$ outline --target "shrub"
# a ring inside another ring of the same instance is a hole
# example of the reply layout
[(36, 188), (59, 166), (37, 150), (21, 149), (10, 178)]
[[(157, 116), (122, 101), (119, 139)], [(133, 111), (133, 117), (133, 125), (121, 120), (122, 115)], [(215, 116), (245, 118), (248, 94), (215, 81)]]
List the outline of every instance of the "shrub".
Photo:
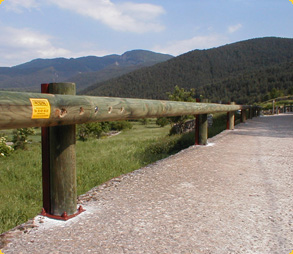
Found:
[(26, 149), (26, 147), (28, 143), (28, 137), (29, 135), (33, 135), (35, 134), (35, 130), (32, 128), (21, 128), (13, 131), (13, 137), (14, 149)]
[(127, 121), (118, 121), (114, 122), (110, 122), (110, 129), (113, 130), (122, 131), (120, 130), (132, 129), (133, 126), (131, 122)]
[(115, 130), (119, 131), (127, 129), (131, 129), (133, 126), (130, 122), (126, 121), (118, 121), (114, 122), (98, 122), (81, 124), (77, 126), (77, 135), (80, 140), (85, 141), (89, 138), (91, 137), (100, 138), (103, 133), (107, 133), (111, 130)]
[(167, 119), (169, 118), (163, 117), (159, 117), (158, 119), (157, 117), (156, 124), (159, 125), (161, 127), (163, 127), (169, 124), (171, 122)]
[(143, 125), (148, 125), (149, 123), (149, 119), (145, 118), (141, 119), (138, 121)]
[(12, 152), (14, 149), (10, 146), (6, 144), (7, 140), (8, 139), (4, 136), (0, 136), (0, 157), (5, 157), (12, 153)]
[(91, 136), (93, 136), (96, 138), (100, 138), (101, 135), (103, 131), (103, 127), (102, 123), (84, 123), (86, 124), (81, 124), (77, 126), (77, 135), (80, 140), (85, 141)]
[(195, 141), (194, 132), (189, 132), (191, 133), (184, 133), (186, 134), (167, 136), (159, 139), (150, 145), (149, 145), (145, 151), (146, 153), (157, 154), (172, 154), (177, 152), (190, 146), (194, 145), (194, 139)]

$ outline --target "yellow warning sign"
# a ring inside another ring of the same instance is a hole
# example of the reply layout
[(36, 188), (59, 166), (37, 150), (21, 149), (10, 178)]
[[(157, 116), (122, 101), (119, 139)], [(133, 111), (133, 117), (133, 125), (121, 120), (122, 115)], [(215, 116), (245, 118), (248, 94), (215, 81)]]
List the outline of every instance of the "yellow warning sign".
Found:
[(51, 108), (49, 101), (46, 99), (32, 99), (32, 98), (30, 99), (32, 106), (32, 119), (46, 119), (50, 118)]

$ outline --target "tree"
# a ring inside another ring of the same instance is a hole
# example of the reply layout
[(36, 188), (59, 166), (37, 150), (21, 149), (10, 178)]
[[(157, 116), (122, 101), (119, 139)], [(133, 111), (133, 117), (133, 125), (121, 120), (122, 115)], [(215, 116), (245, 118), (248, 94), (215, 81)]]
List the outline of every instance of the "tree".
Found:
[[(174, 89), (173, 93), (167, 93), (169, 100), (174, 101), (194, 102), (195, 102), (194, 95), (195, 97), (195, 89), (191, 89), (188, 91), (187, 92), (184, 88), (180, 88), (180, 87), (176, 85), (174, 88)], [(174, 117), (171, 117), (169, 118), (172, 124), (173, 123), (174, 124), (170, 131), (170, 135), (175, 134), (179, 134), (183, 133), (184, 129), (184, 124), (186, 120), (192, 118), (192, 116), (178, 116)]]
[(275, 88), (273, 88), (270, 93), (270, 97), (273, 99), (274, 98), (276, 98), (280, 97), (284, 95), (283, 91), (279, 90)]
[(173, 94), (169, 92), (167, 93), (169, 100), (174, 101), (194, 102), (196, 100), (193, 98), (195, 95), (195, 89), (190, 89), (190, 91), (186, 91), (184, 88), (180, 88), (180, 87), (176, 85), (174, 88)]

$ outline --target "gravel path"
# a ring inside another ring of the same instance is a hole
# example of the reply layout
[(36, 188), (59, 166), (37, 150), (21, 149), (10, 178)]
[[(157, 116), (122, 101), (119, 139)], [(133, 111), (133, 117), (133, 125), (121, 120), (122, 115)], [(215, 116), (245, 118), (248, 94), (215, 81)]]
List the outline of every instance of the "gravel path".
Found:
[(293, 248), (293, 114), (255, 118), (237, 126), (234, 131), (226, 131), (210, 140), (208, 146), (191, 147), (175, 155), (127, 175), (121, 176), (93, 189), (78, 200), (88, 210), (79, 216), (66, 222), (55, 221), (38, 216), (28, 225), (24, 226), (26, 233), (15, 230), (7, 234), (6, 242), (10, 239), (10, 243), (2, 249), (3, 254), (15, 253), (100, 253), (104, 254), (129, 253), (151, 253), (167, 254), (214, 253), (225, 254), (229, 253), (290, 254)]

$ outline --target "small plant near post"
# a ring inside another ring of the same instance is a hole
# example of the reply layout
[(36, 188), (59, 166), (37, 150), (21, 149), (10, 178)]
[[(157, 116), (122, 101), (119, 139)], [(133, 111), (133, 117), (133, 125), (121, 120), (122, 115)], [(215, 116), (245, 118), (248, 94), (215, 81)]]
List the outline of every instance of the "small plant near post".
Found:
[(13, 137), (14, 149), (26, 149), (26, 147), (28, 143), (28, 136), (31, 135), (35, 134), (35, 132), (33, 128), (22, 128), (15, 130), (13, 133)]
[(14, 149), (9, 145), (7, 145), (7, 140), (6, 136), (1, 136), (0, 134), (0, 158), (3, 157), (5, 157), (12, 153)]

